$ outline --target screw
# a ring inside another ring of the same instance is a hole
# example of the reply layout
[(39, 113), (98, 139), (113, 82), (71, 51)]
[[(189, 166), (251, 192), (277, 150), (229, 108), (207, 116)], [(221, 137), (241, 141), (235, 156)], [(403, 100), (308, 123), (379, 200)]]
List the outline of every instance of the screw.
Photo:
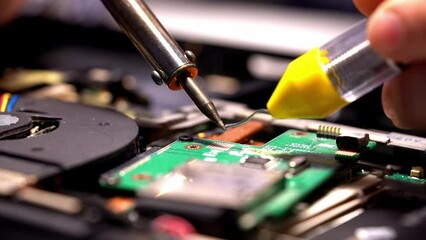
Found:
[(117, 185), (121, 182), (121, 178), (117, 177), (109, 177), (106, 179), (106, 183), (109, 185)]
[(193, 137), (188, 135), (183, 135), (179, 137), (179, 140), (182, 141), (192, 141), (193, 139)]

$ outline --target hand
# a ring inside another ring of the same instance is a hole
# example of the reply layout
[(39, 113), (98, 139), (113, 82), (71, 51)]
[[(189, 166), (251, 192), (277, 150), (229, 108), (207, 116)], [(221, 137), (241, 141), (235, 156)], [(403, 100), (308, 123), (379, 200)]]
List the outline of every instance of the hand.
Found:
[(24, 2), (24, 0), (0, 0), (0, 26), (5, 24), (11, 20), (16, 16), (17, 16)]
[(406, 129), (417, 129), (426, 130), (426, 0), (354, 0), (355, 4), (362, 13), (369, 17), (368, 28), (368, 37), (374, 49), (382, 56), (395, 60), (396, 62), (409, 64), (399, 77), (385, 83), (383, 87), (382, 98), (382, 102), (385, 114), (391, 119), (395, 126)]

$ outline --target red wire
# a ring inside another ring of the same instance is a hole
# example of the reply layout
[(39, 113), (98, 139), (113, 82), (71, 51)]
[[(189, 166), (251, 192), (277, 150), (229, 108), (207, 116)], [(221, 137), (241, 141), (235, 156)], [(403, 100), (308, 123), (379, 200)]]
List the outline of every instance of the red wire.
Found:
[(194, 226), (185, 219), (181, 217), (172, 215), (161, 215), (153, 220), (153, 229), (158, 232), (162, 232), (178, 238), (179, 239), (184, 239), (187, 235), (191, 234), (196, 233), (196, 230)]

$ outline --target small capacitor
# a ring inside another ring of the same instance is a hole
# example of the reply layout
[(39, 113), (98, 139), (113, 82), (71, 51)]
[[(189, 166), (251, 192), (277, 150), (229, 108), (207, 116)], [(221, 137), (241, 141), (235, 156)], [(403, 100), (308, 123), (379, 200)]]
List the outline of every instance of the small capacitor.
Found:
[(271, 115), (277, 118), (323, 118), (352, 102), (381, 85), (385, 81), (398, 75), (401, 70), (393, 61), (384, 58), (375, 53), (367, 39), (365, 19), (352, 28), (319, 48), (314, 48), (293, 61), (289, 65), (268, 102), (267, 107)]
[(301, 155), (299, 156), (295, 156), (290, 159), (288, 163), (289, 168), (287, 173), (284, 175), (288, 178), (290, 178), (298, 174), (308, 167), (310, 166), (310, 162), (308, 160), (306, 156)]

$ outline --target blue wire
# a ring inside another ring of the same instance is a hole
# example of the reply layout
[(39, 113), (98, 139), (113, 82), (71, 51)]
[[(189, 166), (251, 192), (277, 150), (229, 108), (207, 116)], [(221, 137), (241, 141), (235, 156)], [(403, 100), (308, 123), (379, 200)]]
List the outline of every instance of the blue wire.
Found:
[(19, 95), (13, 95), (9, 101), (6, 111), (7, 112), (11, 112), (13, 108), (19, 97)]

